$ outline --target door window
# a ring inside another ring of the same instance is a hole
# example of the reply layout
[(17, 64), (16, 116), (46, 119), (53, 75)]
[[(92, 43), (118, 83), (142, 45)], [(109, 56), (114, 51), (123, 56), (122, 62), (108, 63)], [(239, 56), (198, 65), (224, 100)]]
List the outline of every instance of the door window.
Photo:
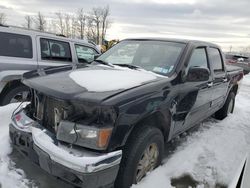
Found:
[(220, 51), (216, 48), (210, 48), (209, 51), (209, 56), (211, 63), (213, 67), (213, 69), (215, 73), (218, 72), (222, 72), (224, 71), (223, 67), (223, 63), (221, 57)]
[(42, 60), (49, 60), (60, 61), (64, 61), (71, 62), (72, 60), (71, 52), (69, 43), (55, 40), (45, 39), (41, 38), (43, 39), (40, 39), (41, 51), (41, 56)]
[(30, 36), (16, 34), (0, 32), (0, 56), (16, 57), (25, 58), (31, 58), (33, 57), (32, 46), (32, 41)]
[(208, 64), (206, 52), (205, 48), (198, 48), (194, 50), (192, 55), (189, 61), (188, 68), (189, 69), (191, 67), (197, 67), (208, 68)]
[(79, 62), (92, 62), (94, 60), (94, 56), (98, 54), (97, 51), (90, 47), (85, 46), (76, 44), (75, 46), (77, 57)]

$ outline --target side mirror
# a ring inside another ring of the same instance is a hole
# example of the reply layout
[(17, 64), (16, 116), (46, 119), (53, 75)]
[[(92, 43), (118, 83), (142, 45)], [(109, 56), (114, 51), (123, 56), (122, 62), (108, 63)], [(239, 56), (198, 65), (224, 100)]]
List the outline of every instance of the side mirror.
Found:
[(89, 63), (86, 59), (82, 58), (79, 58), (78, 61), (80, 63)]
[(210, 73), (209, 69), (200, 67), (190, 67), (188, 71), (187, 78), (186, 80), (190, 82), (208, 81), (209, 79)]

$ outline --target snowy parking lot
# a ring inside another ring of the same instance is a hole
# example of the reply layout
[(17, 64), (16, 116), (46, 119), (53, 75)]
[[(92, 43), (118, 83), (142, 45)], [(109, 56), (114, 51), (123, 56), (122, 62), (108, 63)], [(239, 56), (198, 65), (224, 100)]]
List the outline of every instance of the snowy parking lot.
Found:
[[(140, 184), (133, 186), (133, 188), (153, 188), (151, 187), (163, 188), (174, 187), (183, 185), (186, 187), (227, 187), (230, 183), (244, 157), (250, 149), (250, 74), (243, 79), (241, 86), (240, 91), (236, 98), (236, 104), (234, 113), (222, 121), (219, 121), (212, 118), (208, 119), (195, 129), (177, 138), (166, 146), (166, 155), (163, 164), (144, 178)], [(17, 106), (17, 104), (12, 104), (4, 107), (0, 107), (0, 121), (1, 125), (0, 138), (0, 183), (2, 188), (47, 187), (45, 188), (68, 187), (72, 187), (67, 184), (50, 176), (28, 161), (19, 154), (12, 150), (9, 139), (8, 132), (8, 126), (12, 112)]]

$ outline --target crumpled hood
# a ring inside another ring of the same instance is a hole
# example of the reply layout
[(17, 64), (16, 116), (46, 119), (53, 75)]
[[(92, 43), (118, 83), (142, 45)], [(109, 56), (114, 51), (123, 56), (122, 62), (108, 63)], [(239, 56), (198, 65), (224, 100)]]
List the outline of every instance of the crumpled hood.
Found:
[(133, 88), (153, 82), (162, 78), (153, 73), (146, 71), (135, 70), (131, 70), (126, 68), (111, 67), (105, 66), (91, 66), (93, 65), (82, 68), (75, 68), (65, 71), (65, 68), (53, 68), (56, 70), (51, 69), (47, 69), (37, 72), (34, 71), (30, 73), (24, 75), (23, 83), (30, 87), (47, 95), (62, 99), (79, 100), (85, 100), (89, 101), (100, 102), (117, 94)]

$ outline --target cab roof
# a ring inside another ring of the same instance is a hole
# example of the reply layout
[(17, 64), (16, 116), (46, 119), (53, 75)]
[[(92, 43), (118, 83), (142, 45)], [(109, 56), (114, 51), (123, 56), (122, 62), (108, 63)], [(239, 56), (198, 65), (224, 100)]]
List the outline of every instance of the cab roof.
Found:
[(156, 41), (173, 42), (186, 44), (201, 45), (209, 46), (213, 47), (220, 48), (218, 45), (210, 42), (208, 42), (197, 40), (182, 39), (172, 38), (129, 38), (127, 39), (122, 40), (125, 41), (134, 41), (132, 40), (137, 41)]

